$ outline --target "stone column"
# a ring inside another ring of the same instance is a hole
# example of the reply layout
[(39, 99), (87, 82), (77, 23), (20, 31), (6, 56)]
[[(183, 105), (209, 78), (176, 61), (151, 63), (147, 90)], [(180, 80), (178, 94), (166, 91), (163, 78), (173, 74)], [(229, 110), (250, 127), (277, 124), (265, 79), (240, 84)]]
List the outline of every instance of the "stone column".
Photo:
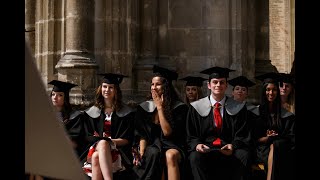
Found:
[[(256, 10), (256, 1), (240, 0), (232, 0), (230, 6), (231, 27), (230, 28), (230, 52), (231, 58), (230, 68), (236, 70), (235, 72), (230, 74), (230, 79), (241, 75), (245, 76), (251, 80), (255, 82), (255, 58), (256, 38), (255, 34)], [(251, 87), (253, 88), (249, 88), (249, 95), (247, 99), (249, 102), (256, 103), (257, 100), (256, 95), (255, 87)], [(232, 90), (231, 85), (228, 90), (231, 96)]]
[(136, 90), (135, 95), (135, 101), (140, 101), (145, 100), (146, 95), (150, 89), (150, 80), (152, 73), (152, 68), (154, 64), (158, 64), (159, 52), (159, 41), (158, 28), (159, 8), (158, 4), (159, 4), (158, 0), (143, 0), (139, 6), (140, 18), (140, 22), (141, 22), (140, 26), (139, 43), (140, 44), (139, 55), (134, 65), (134, 69), (133, 70), (136, 81), (134, 85)]
[(35, 52), (35, 0), (25, 0), (25, 38), (27, 43), (29, 44), (32, 55), (34, 56)]
[(294, 25), (293, 27), (294, 21), (294, 14), (291, 12), (294, 11), (294, 0), (269, 0), (269, 13), (270, 27), (269, 25), (270, 33), (270, 41), (269, 45), (270, 49), (270, 59), (277, 68), (278, 72), (290, 73), (294, 57)]
[(87, 106), (91, 103), (93, 103), (94, 94), (94, 90), (96, 87), (97, 82), (96, 72), (98, 67), (94, 59), (92, 51), (93, 49), (93, 35), (94, 31), (93, 16), (94, 10), (93, 5), (94, 1), (90, 0), (66, 0), (66, 28), (65, 37), (66, 50), (64, 55), (59, 61), (56, 66), (56, 68), (58, 71), (58, 79), (74, 83), (80, 85), (72, 89), (70, 93), (70, 99), (72, 104), (79, 105)]

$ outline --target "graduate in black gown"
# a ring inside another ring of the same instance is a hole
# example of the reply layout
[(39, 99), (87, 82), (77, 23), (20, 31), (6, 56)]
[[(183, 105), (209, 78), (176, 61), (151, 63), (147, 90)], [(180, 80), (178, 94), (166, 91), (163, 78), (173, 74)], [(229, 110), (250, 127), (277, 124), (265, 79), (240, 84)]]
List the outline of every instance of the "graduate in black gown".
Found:
[[(53, 85), (50, 95), (51, 102), (56, 111), (57, 118), (64, 126), (76, 155), (80, 158), (80, 155), (85, 151), (85, 147), (83, 119), (83, 114), (78, 110), (73, 109), (70, 103), (69, 94), (71, 89), (78, 85), (67, 82), (56, 80), (52, 80), (47, 84)], [(29, 180), (34, 178), (37, 179), (48, 180), (53, 179), (48, 177), (32, 174), (27, 176)]]
[[(244, 103), (240, 103), (225, 95), (228, 86), (227, 79), (229, 76), (229, 72), (234, 71), (227, 68), (217, 67), (213, 67), (200, 72), (209, 75), (207, 86), (211, 91), (210, 95), (192, 103), (189, 109), (187, 117), (187, 139), (189, 155), (189, 160), (192, 167), (192, 172), (195, 180), (228, 179), (244, 179), (247, 177), (246, 164), (248, 163), (249, 155), (248, 144), (250, 140), (249, 126), (247, 120), (247, 111)], [(220, 120), (219, 112), (223, 119)]]
[(295, 78), (290, 74), (284, 73), (280, 73), (281, 77), (280, 82), (280, 94), (282, 106), (284, 108), (290, 112), (295, 113)]
[[(233, 86), (232, 91), (232, 95), (233, 99), (239, 102), (244, 103), (245, 103), (247, 110), (247, 120), (249, 124), (250, 130), (251, 135), (252, 133), (254, 124), (259, 114), (259, 110), (258, 105), (255, 105), (246, 101), (249, 94), (249, 87), (256, 85), (255, 83), (244, 76), (238, 76), (234, 78), (229, 80), (228, 79), (228, 83)], [(255, 154), (255, 147), (256, 147), (255, 143), (251, 137), (250, 145), (249, 143), (250, 151), (250, 159), (249, 157), (250, 162), (247, 164), (248, 172), (249, 173), (251, 173), (251, 165), (256, 163), (254, 160), (256, 159)]]
[(124, 176), (128, 175), (130, 178), (132, 167), (132, 156), (131, 152), (133, 135), (134, 121), (134, 110), (122, 102), (122, 93), (119, 85), (125, 76), (120, 74), (106, 73), (104, 74), (100, 74), (103, 78), (98, 88), (96, 89), (95, 104), (84, 111), (87, 142), (90, 147), (85, 155), (86, 161), (84, 164), (83, 169), (88, 176), (92, 176), (92, 179), (127, 179)]
[[(184, 102), (189, 106), (191, 105), (189, 104), (200, 99), (204, 97), (202, 90), (203, 82), (204, 81), (208, 79), (198, 76), (186, 76), (186, 77), (179, 79), (185, 81), (186, 81), (184, 89), (186, 89), (185, 90)], [(189, 163), (185, 163), (185, 180), (193, 180), (193, 178), (190, 165)], [(187, 152), (187, 156), (188, 158), (188, 154)]]
[(147, 100), (138, 105), (135, 120), (135, 140), (137, 148), (134, 165), (135, 164), (134, 170), (137, 175), (137, 179), (142, 180), (159, 180), (163, 177), (170, 180), (184, 179), (181, 176), (182, 165), (184, 164), (185, 154), (185, 144), (186, 140), (185, 135), (185, 125), (187, 109), (187, 105), (180, 100), (172, 84), (172, 80), (176, 80), (178, 76), (176, 72), (154, 65), (153, 70), (154, 74), (151, 81), (150, 94)]
[(262, 81), (261, 103), (259, 107), (259, 118), (256, 122), (254, 129), (254, 139), (258, 145), (257, 148), (257, 155), (258, 161), (263, 162), (264, 164), (267, 175), (267, 180), (273, 180), (294, 179), (295, 177), (294, 173), (295, 147), (295, 115), (282, 107), (281, 103), (279, 87), (279, 81), (281, 78), (278, 73), (267, 73), (256, 77), (258, 79)]
[(188, 76), (180, 79), (180, 80), (186, 81), (185, 88), (185, 93), (184, 102), (189, 105), (192, 102), (197, 100), (201, 98), (203, 98), (202, 88), (203, 84), (203, 81), (207, 79), (201, 77), (195, 76)]
[(83, 123), (83, 114), (78, 110), (73, 109), (70, 103), (69, 96), (70, 90), (74, 87), (78, 85), (74, 84), (57, 80), (53, 80), (48, 83), (48, 84), (53, 85), (52, 91), (51, 91), (50, 95), (53, 106), (56, 108), (57, 112), (57, 118), (63, 123), (66, 130), (71, 140), (73, 147), (75, 150), (78, 157), (84, 152), (85, 147), (84, 140), (82, 139), (84, 134)]

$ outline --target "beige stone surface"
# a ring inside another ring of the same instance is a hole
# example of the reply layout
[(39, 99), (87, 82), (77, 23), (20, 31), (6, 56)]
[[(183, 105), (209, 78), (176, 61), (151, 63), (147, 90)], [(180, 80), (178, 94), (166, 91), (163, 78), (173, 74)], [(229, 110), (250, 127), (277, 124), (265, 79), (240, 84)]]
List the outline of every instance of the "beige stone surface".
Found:
[[(26, 32), (26, 39), (33, 44), (37, 67), (45, 83), (56, 78), (62, 78), (65, 73), (68, 81), (78, 81), (87, 77), (96, 82), (81, 81), (81, 90), (75, 92), (71, 97), (73, 102), (86, 104), (80, 97), (91, 97), (87, 93), (97, 85), (96, 73), (110, 72), (125, 74), (131, 76), (120, 85), (123, 89), (124, 100), (141, 100), (143, 94), (149, 90), (149, 78), (152, 72), (151, 66), (155, 64), (177, 70), (180, 78), (189, 73), (196, 73), (211, 66), (220, 66), (232, 68), (238, 71), (231, 76), (244, 75), (252, 79), (255, 75), (271, 71), (287, 72), (291, 69), (294, 46), (294, 0), (264, 1), (250, 1), (180, 0), (111, 1), (98, 0), (92, 1), (83, 0), (75, 1), (38, 1), (26, 0), (26, 28), (34, 26), (34, 34)], [(179, 91), (183, 93), (183, 87), (178, 81), (176, 84)], [(255, 100), (257, 91), (251, 91), (253, 94), (251, 99)], [(68, 57), (70, 55), (79, 56), (80, 59)]]

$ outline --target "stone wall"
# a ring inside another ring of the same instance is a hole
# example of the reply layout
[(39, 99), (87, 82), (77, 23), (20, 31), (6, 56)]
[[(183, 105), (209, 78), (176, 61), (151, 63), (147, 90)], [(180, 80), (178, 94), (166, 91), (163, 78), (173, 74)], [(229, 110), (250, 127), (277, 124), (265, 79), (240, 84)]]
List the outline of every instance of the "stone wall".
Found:
[[(130, 76), (121, 83), (125, 102), (132, 100), (136, 102), (142, 101), (150, 88), (150, 78), (152, 74), (152, 66), (156, 64), (179, 72), (179, 79), (189, 75), (197, 75), (202, 76), (198, 72), (211, 66), (224, 66), (238, 71), (230, 73), (230, 78), (243, 75), (254, 81), (254, 76), (269, 71), (276, 71), (285, 72), (291, 68), (292, 59), (291, 54), (294, 49), (294, 0), (271, 1), (225, 0), (140, 0), (82, 0), (72, 1), (68, 0), (54, 1), (46, 0), (42, 1), (26, 0), (26, 39), (33, 50), (36, 58), (36, 64), (45, 84), (54, 79), (69, 81), (79, 85), (71, 91), (71, 103), (80, 106), (87, 106), (92, 102), (95, 88), (98, 84), (100, 78), (95, 74), (107, 72), (120, 73)], [(256, 102), (259, 85), (250, 89), (249, 101)], [(182, 97), (184, 94), (184, 81), (173, 82)], [(207, 87), (204, 82), (203, 88), (204, 94), (208, 93)], [(281, 39), (281, 43), (276, 45), (277, 37)], [(286, 51), (274, 51), (278, 48)], [(284, 30), (278, 33), (277, 28)], [(231, 86), (227, 93), (231, 93)], [(48, 92), (52, 89), (48, 86)], [(277, 55), (280, 52), (284, 54)]]

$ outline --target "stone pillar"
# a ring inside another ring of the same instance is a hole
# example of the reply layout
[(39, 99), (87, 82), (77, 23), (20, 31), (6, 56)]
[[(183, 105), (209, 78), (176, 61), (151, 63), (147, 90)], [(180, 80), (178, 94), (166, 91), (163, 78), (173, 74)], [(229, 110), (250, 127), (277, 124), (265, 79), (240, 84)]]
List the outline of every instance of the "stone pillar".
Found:
[(140, 30), (138, 42), (140, 43), (139, 55), (134, 65), (133, 74), (136, 81), (134, 85), (135, 89), (135, 101), (138, 102), (145, 100), (145, 98), (150, 89), (150, 80), (152, 73), (152, 68), (154, 64), (158, 64), (158, 59), (159, 55), (158, 48), (159, 43), (158, 34), (158, 23), (159, 11), (158, 0), (144, 0), (140, 2), (139, 8), (140, 16)]
[(274, 67), (272, 66), (270, 62), (269, 47), (269, 2), (267, 1), (257, 1), (256, 4), (256, 47), (255, 51), (256, 65), (255, 70), (256, 68), (256, 75), (264, 74), (266, 66), (268, 70), (273, 70)]
[(72, 104), (79, 105), (87, 106), (94, 102), (94, 90), (97, 85), (97, 79), (96, 72), (98, 67), (93, 57), (93, 52), (92, 54), (93, 46), (93, 33), (94, 29), (93, 18), (94, 7), (93, 5), (94, 1), (90, 0), (66, 0), (66, 34), (65, 32), (66, 40), (66, 50), (64, 55), (59, 61), (55, 67), (58, 71), (58, 79), (61, 80), (70, 82), (80, 85), (72, 89), (70, 93), (70, 100)]
[[(231, 61), (230, 68), (236, 70), (234, 73), (230, 73), (230, 79), (241, 75), (245, 76), (254, 82), (255, 72), (255, 57), (256, 39), (255, 35), (256, 9), (256, 1), (244, 0), (232, 0), (230, 6), (231, 27), (230, 28), (230, 56)], [(250, 102), (256, 103), (256, 98), (255, 87), (251, 87), (253, 88), (249, 88), (249, 95), (247, 99)], [(228, 90), (229, 90), (229, 95), (231, 95), (232, 91), (231, 85)]]
[(31, 53), (34, 57), (35, 51), (35, 0), (25, 0), (25, 37), (26, 41), (29, 45), (31, 52)]
[(270, 0), (269, 3), (270, 37), (270, 45), (269, 43), (270, 51), (270, 59), (273, 65), (277, 67), (278, 72), (290, 73), (292, 65), (294, 58), (294, 25), (293, 27), (294, 21), (294, 14), (291, 12), (294, 11), (294, 0)]

